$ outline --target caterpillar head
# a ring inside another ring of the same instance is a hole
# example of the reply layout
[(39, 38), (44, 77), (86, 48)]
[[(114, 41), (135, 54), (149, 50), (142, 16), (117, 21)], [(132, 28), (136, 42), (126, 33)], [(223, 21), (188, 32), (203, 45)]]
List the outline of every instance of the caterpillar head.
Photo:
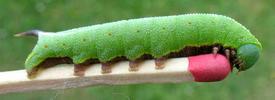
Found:
[(243, 71), (248, 69), (254, 65), (258, 59), (259, 58), (259, 54), (260, 50), (259, 47), (253, 44), (248, 44), (244, 45), (238, 48), (237, 56), (240, 61), (238, 65), (235, 66), (240, 70), (238, 71)]

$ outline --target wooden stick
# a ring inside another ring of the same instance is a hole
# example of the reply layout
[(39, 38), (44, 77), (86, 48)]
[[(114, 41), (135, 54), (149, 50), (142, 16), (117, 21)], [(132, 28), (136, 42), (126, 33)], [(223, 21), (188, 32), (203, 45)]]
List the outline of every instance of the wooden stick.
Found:
[(115, 85), (126, 84), (149, 83), (157, 83), (174, 82), (194, 81), (192, 74), (188, 70), (188, 58), (175, 58), (171, 59), (169, 58), (165, 64), (165, 68), (160, 70), (156, 70), (154, 60), (148, 60), (143, 63), (139, 65), (139, 70), (135, 72), (129, 72), (128, 67), (129, 69), (129, 62), (125, 61), (117, 63), (112, 67), (112, 73), (106, 74), (101, 74), (101, 65), (97, 64), (93, 65), (86, 70), (84, 77), (80, 77), (74, 76), (73, 65), (60, 65), (46, 69), (41, 73), (34, 79), (28, 79), (27, 74), (25, 70), (10, 71), (4, 72), (0, 72), (0, 94), (15, 92), (19, 92), (39, 90), (52, 89), (61, 89), (81, 87), (87, 86), (98, 85)]

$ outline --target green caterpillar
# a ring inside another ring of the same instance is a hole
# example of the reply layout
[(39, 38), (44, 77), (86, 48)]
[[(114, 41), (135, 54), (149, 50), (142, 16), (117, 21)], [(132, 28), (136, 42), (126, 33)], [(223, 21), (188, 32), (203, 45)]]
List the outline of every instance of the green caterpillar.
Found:
[[(128, 60), (133, 61), (145, 55), (149, 55), (155, 58), (160, 58), (172, 53), (179, 52), (185, 48), (196, 47), (202, 49), (202, 46), (211, 47), (216, 46), (223, 49), (228, 49), (232, 51), (230, 58), (230, 62), (241, 71), (245, 70), (251, 67), (257, 60), (262, 47), (256, 38), (243, 26), (231, 18), (225, 16), (213, 14), (188, 14), (184, 15), (170, 16), (158, 17), (154, 17), (135, 19), (125, 20), (114, 22), (72, 29), (70, 30), (53, 33), (47, 33), (39, 31), (30, 31), (19, 34), (20, 35), (38, 35), (38, 41), (32, 52), (28, 57), (25, 63), (26, 70), (29, 74), (47, 59), (52, 58), (63, 58), (70, 59), (72, 64), (82, 64), (91, 59), (97, 60), (100, 63), (106, 63), (113, 60), (114, 58), (123, 57)], [(213, 50), (208, 48), (207, 54)], [(217, 51), (223, 54), (228, 54), (219, 51)], [(68, 63), (67, 61), (62, 63)]]

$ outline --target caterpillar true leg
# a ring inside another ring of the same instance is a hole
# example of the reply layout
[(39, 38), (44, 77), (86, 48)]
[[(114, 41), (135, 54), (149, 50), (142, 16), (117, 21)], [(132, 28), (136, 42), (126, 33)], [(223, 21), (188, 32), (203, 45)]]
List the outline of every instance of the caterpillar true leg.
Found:
[(233, 61), (235, 62), (234, 63), (238, 65), (242, 63), (242, 61), (238, 59), (237, 59)]
[(219, 50), (219, 47), (215, 46), (214, 48), (213, 46), (213, 51), (212, 51), (215, 56), (216, 56)]
[(101, 69), (102, 69), (101, 73), (104, 74), (111, 73), (112, 72), (111, 68), (112, 69), (111, 65), (113, 64), (109, 62), (105, 62), (107, 63), (101, 63)]
[(238, 62), (239, 69), (242, 69), (244, 64), (244, 63), (241, 59), (239, 63)]
[(225, 49), (225, 51), (224, 51), (226, 56), (229, 61), (230, 58), (230, 50), (229, 49)]
[(239, 60), (238, 59), (234, 59), (232, 63), (237, 64), (237, 63)]
[(161, 58), (157, 58), (155, 61), (155, 69), (163, 69), (165, 66), (164, 67), (165, 61), (168, 59), (165, 57), (159, 57)]
[(234, 56), (236, 55), (236, 51), (235, 50), (231, 50), (231, 55)]

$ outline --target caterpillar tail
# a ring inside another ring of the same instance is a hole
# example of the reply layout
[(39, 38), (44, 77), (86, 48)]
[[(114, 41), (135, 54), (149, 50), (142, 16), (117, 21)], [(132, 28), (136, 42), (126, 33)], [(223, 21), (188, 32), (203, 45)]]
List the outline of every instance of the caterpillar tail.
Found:
[(28, 36), (38, 37), (39, 34), (44, 33), (43, 31), (39, 30), (29, 30), (31, 31), (22, 32), (14, 35), (15, 37)]

